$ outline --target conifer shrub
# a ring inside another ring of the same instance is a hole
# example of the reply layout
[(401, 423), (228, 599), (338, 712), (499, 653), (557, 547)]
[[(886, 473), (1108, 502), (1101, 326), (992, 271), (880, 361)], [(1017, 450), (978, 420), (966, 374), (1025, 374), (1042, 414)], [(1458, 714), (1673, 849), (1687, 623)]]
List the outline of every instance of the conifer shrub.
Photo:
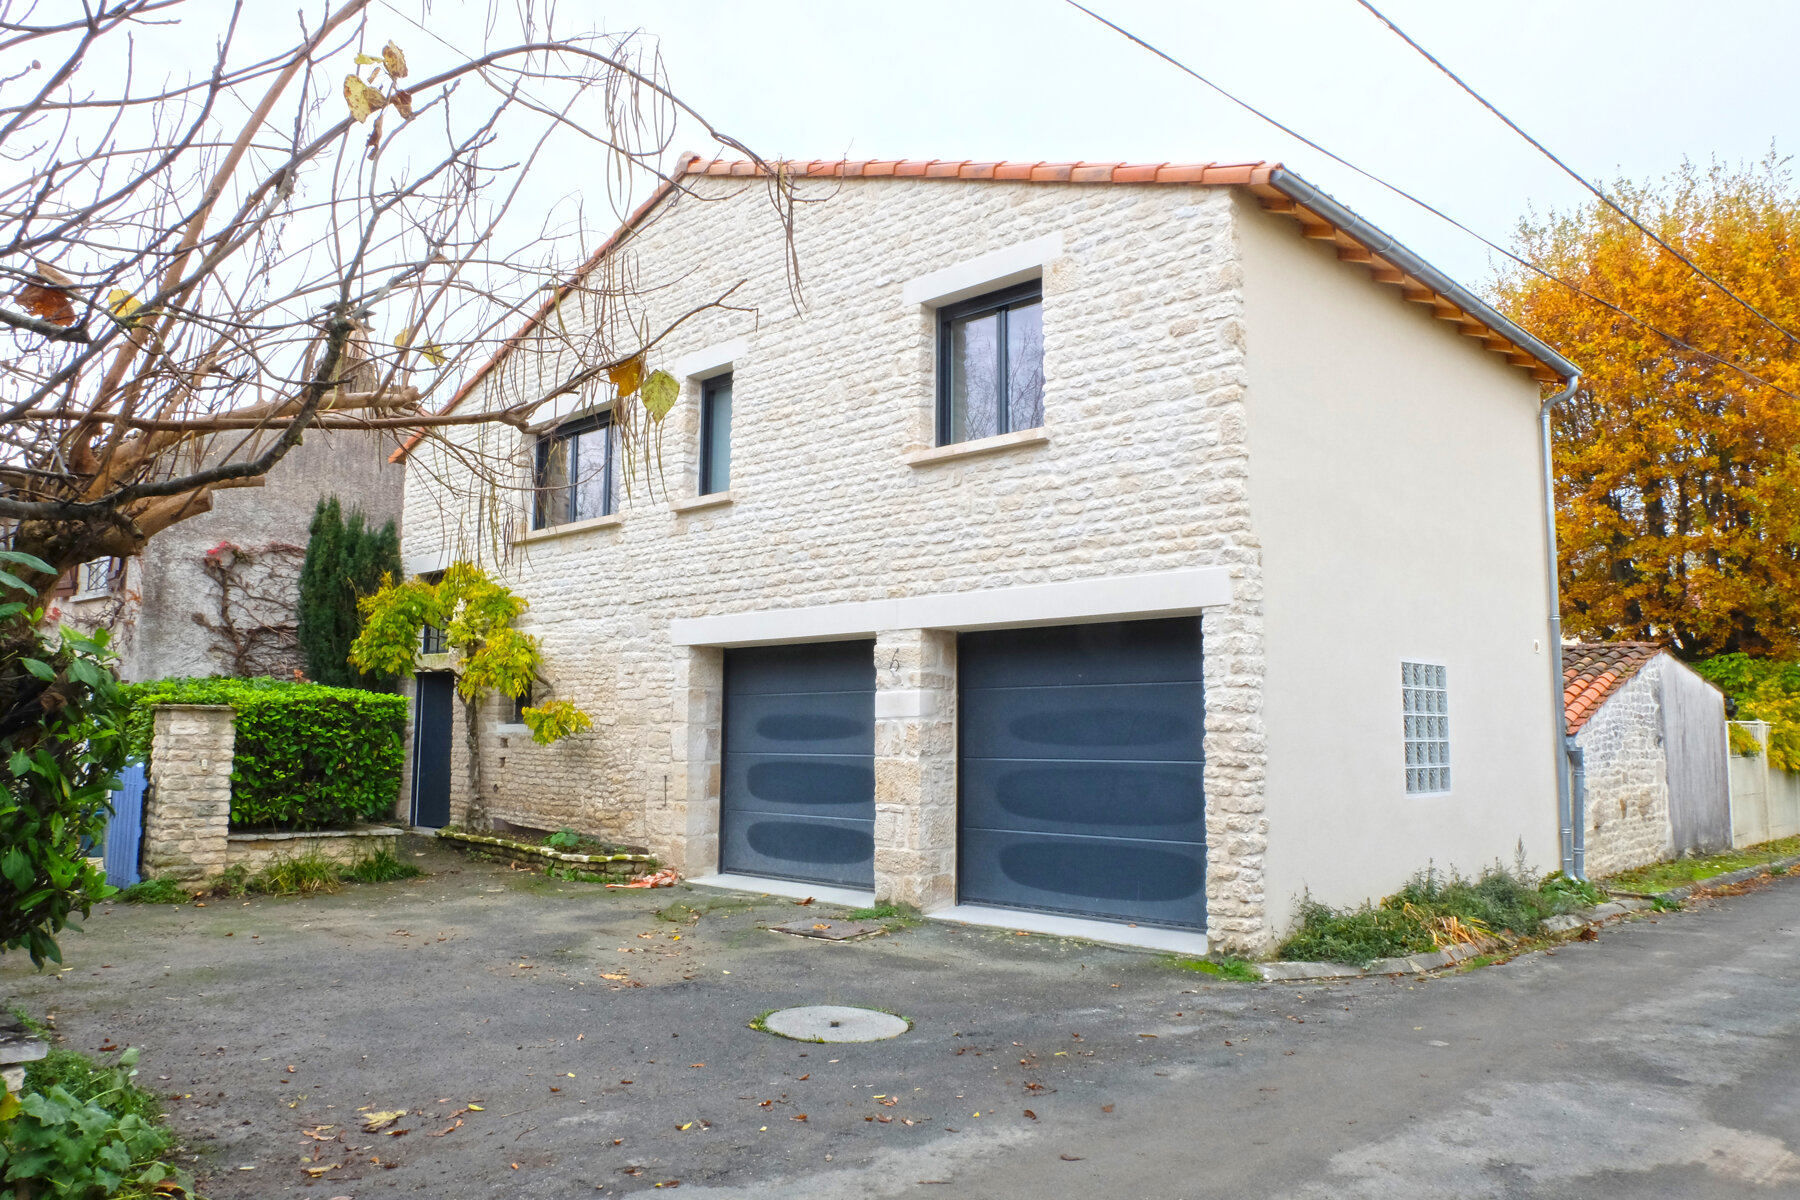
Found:
[(375, 530), (369, 527), (360, 509), (352, 508), (346, 517), (336, 496), (320, 500), (314, 516), (300, 581), (298, 636), (310, 679), (329, 686), (389, 690), (397, 676), (378, 671), (365, 674), (349, 663), (349, 650), (362, 628), (358, 600), (379, 590), (384, 582), (402, 573), (398, 536), (392, 520)]

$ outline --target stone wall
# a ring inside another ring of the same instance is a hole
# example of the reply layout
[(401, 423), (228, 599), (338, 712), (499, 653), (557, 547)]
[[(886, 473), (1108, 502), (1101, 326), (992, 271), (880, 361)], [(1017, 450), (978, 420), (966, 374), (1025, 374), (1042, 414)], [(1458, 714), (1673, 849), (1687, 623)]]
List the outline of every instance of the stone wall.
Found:
[(1575, 738), (1583, 753), (1586, 778), (1586, 868), (1590, 877), (1600, 877), (1672, 856), (1673, 849), (1658, 663), (1655, 659), (1609, 697), (1579, 731)]
[(216, 879), (229, 865), (228, 836), (235, 734), (233, 710), (227, 706), (168, 705), (156, 707), (141, 851), (142, 873), (145, 878), (169, 876), (185, 883)]
[[(338, 496), (346, 511), (359, 506), (373, 526), (400, 520), (405, 470), (386, 461), (397, 443), (393, 434), (314, 430), (270, 472), (263, 487), (221, 490), (214, 495), (211, 509), (161, 532), (128, 567), (122, 597), (66, 604), (71, 619), (80, 622), (88, 611), (111, 605), (109, 622), (121, 644), (121, 675), (129, 681), (234, 672), (220, 637), (200, 622), (219, 625), (218, 588), (202, 566), (209, 551), (227, 542), (252, 550), (286, 546), (243, 570), (272, 597), (248, 606), (270, 624), (297, 621), (298, 573), (316, 503), (327, 496)], [(272, 646), (259, 648), (253, 659), (263, 673), (279, 674), (301, 664), (296, 645), (283, 654)]]
[[(1249, 520), (1240, 283), (1229, 192), (1197, 186), (1059, 185), (850, 179), (801, 183), (806, 205), (795, 237), (804, 307), (794, 304), (781, 237), (761, 181), (704, 178), (648, 219), (618, 255), (619, 271), (639, 273), (642, 317), (651, 329), (731, 292), (731, 309), (703, 309), (656, 348), (653, 368), (736, 342), (731, 499), (709, 508), (679, 507), (695, 490), (699, 378), (689, 378), (660, 438), (661, 479), (619, 488), (618, 519), (518, 538), (530, 440), (505, 427), (446, 429), (462, 452), (513, 465), (515, 493), (478, 488), (449, 452), (426, 442), (410, 461), (405, 528), (408, 570), (432, 570), (463, 556), (497, 567), (533, 605), (521, 626), (542, 640), (549, 691), (592, 714), (596, 728), (548, 748), (499, 730), (499, 705), (483, 715), (481, 737), (490, 812), (538, 828), (570, 827), (616, 841), (642, 843), (689, 875), (716, 856), (716, 724), (707, 725), (715, 655), (669, 644), (670, 619), (1207, 567), (1229, 570), (1235, 599), (1205, 614), (1210, 933), (1232, 945), (1263, 941), (1260, 560)], [(915, 464), (906, 456), (934, 445), (935, 314), (901, 295), (905, 280), (1056, 233), (1064, 249), (1044, 270), (1045, 440), (977, 458)], [(895, 849), (919, 867), (943, 859), (941, 793), (898, 802), (889, 788), (881, 820), (921, 822)], [(511, 400), (543, 384), (553, 363), (521, 352), (487, 378), (465, 404)], [(947, 787), (907, 739), (933, 732), (893, 716), (880, 770), (892, 781), (918, 767), (919, 787)], [(945, 886), (928, 874), (906, 887), (935, 898)], [(459, 746), (454, 814), (466, 811)], [(563, 319), (580, 329), (579, 305), (569, 301)]]
[(957, 792), (956, 634), (937, 630), (904, 630), (882, 633), (876, 641), (875, 746), (875, 892), (878, 901), (910, 904), (930, 912), (956, 903)]
[(228, 835), (227, 857), (229, 866), (241, 866), (253, 874), (282, 861), (307, 856), (316, 856), (335, 864), (350, 866), (382, 852), (397, 854), (400, 830), (387, 827), (367, 827), (347, 830), (256, 832), (232, 833)]

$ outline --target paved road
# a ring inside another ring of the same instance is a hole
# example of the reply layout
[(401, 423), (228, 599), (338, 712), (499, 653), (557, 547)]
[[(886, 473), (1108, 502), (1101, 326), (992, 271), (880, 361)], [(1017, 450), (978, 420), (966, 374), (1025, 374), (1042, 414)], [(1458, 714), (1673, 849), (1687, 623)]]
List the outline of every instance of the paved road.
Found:
[[(1599, 940), (1456, 977), (1304, 986), (1218, 984), (1143, 956), (1038, 937), (930, 925), (859, 943), (824, 945), (760, 928), (814, 912), (774, 898), (724, 904), (700, 891), (612, 893), (474, 863), (422, 846), (430, 878), (303, 900), (213, 901), (203, 908), (116, 907), (67, 940), (70, 971), (37, 975), (11, 955), (0, 967), (0, 994), (55, 1019), (71, 1046), (142, 1045), (144, 1079), (167, 1092), (176, 1126), (199, 1151), (203, 1190), (215, 1200), (277, 1196), (565, 1197), (627, 1194), (678, 1179), (687, 1193), (727, 1197), (1374, 1197), (1800, 1197), (1800, 881), (1605, 930)], [(876, 1004), (914, 1020), (903, 1038), (864, 1046), (798, 1045), (746, 1027), (764, 1009), (806, 1002)], [(402, 1137), (354, 1132), (362, 1108), (409, 1110)]]

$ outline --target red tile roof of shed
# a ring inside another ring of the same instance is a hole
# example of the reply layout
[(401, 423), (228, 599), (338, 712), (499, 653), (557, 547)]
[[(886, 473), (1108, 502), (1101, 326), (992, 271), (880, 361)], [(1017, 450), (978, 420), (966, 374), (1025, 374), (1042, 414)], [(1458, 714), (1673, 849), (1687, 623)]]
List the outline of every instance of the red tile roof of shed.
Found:
[(1566, 728), (1569, 735), (1575, 735), (1611, 695), (1631, 679), (1646, 664), (1665, 649), (1662, 645), (1652, 642), (1615, 642), (1565, 645), (1562, 650)]

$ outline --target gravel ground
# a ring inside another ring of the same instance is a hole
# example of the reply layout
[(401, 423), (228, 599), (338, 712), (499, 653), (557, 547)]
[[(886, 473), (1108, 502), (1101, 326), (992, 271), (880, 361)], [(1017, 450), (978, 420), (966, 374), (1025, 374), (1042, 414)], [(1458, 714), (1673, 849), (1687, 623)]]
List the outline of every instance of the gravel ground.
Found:
[[(143, 1046), (142, 1080), (162, 1093), (210, 1200), (302, 1194), (331, 1198), (620, 1195), (672, 1184), (713, 1195), (817, 1197), (974, 1195), (1503, 1197), (1800, 1195), (1800, 1005), (1800, 886), (1784, 880), (1742, 896), (1609, 928), (1598, 939), (1463, 975), (1305, 985), (1232, 984), (1180, 970), (1157, 956), (933, 922), (846, 944), (784, 936), (765, 926), (835, 912), (782, 899), (689, 889), (604, 890), (470, 860), (415, 838), (402, 851), (427, 877), (309, 898), (208, 901), (204, 907), (114, 906), (65, 939), (66, 970), (37, 973), (15, 955), (0, 963), (0, 994), (54, 1022), (72, 1047)], [(902, 1014), (913, 1028), (892, 1041), (853, 1045), (797, 1044), (750, 1027), (767, 1010), (801, 1004), (858, 1004)], [(405, 1112), (384, 1131), (363, 1132), (363, 1112)]]

